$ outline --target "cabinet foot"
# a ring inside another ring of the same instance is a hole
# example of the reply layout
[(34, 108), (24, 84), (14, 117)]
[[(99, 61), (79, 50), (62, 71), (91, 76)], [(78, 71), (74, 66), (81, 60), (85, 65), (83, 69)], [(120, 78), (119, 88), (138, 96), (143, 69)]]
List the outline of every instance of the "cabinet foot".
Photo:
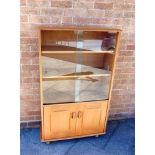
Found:
[(94, 136), (97, 138), (100, 136), (98, 135)]
[(50, 142), (46, 142), (46, 144), (50, 144)]

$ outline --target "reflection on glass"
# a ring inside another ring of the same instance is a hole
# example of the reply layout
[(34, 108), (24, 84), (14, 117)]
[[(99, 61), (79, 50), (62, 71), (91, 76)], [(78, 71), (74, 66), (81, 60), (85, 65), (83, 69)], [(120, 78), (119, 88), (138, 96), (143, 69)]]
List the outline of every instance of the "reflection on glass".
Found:
[(100, 51), (113, 50), (115, 49), (116, 35), (117, 34), (113, 34), (102, 32), (95, 32), (85, 31), (83, 34), (83, 49), (90, 51)]
[(54, 30), (52, 31), (44, 31), (42, 34), (42, 51), (102, 51), (113, 50), (115, 49), (116, 39), (116, 34), (114, 33), (108, 33), (97, 31), (99, 32), (87, 31), (62, 31)]
[(81, 80), (80, 85), (79, 101), (81, 102), (82, 101), (86, 101), (99, 100), (103, 100), (108, 99), (109, 86), (110, 82), (110, 76), (102, 76), (100, 77), (93, 77), (83, 80)]
[(54, 30), (52, 31), (43, 31), (42, 36), (42, 51), (74, 51), (76, 50), (76, 46), (77, 42), (76, 33), (73, 31), (62, 31)]
[(101, 100), (108, 99), (108, 95), (112, 66), (113, 56), (112, 54), (102, 53), (101, 54), (95, 53), (84, 53), (83, 50), (92, 51), (93, 51), (114, 50), (115, 46), (114, 45), (115, 41), (114, 40), (114, 35), (111, 35), (107, 33), (99, 32), (86, 32), (80, 31), (78, 34), (77, 41), (77, 60), (76, 71), (77, 71), (82, 75), (75, 82), (75, 102), (87, 101), (96, 100)]
[(92, 54), (88, 54), (84, 53), (86, 54), (81, 54), (81, 71), (84, 72), (91, 72), (93, 74), (110, 74), (111, 72), (112, 67), (112, 63), (114, 56), (111, 54), (94, 54), (96, 53)]
[[(55, 103), (76, 102), (97, 100), (101, 100), (108, 99), (108, 94), (109, 90), (112, 67), (114, 55), (110, 53), (101, 52), (104, 51), (110, 50), (113, 52), (115, 48), (116, 35), (103, 32), (78, 31), (45, 31), (44, 31), (42, 38), (42, 51), (46, 51), (42, 53), (42, 60), (43, 76), (45, 81), (43, 83), (43, 97), (44, 103)], [(98, 51), (102, 53), (96, 53), (95, 51)], [(57, 51), (64, 51), (66, 52), (59, 52)], [(72, 51), (71, 53), (65, 51)], [(50, 77), (50, 80), (47, 78)]]
[(59, 76), (68, 74), (73, 73), (75, 72), (76, 64), (76, 58), (75, 54), (69, 54), (71, 55), (63, 54), (51, 54), (50, 57), (47, 57), (43, 56), (42, 59), (43, 76)]
[(43, 81), (43, 102), (44, 104), (53, 103), (60, 103), (71, 102), (75, 102), (75, 80), (54, 80), (52, 81)]

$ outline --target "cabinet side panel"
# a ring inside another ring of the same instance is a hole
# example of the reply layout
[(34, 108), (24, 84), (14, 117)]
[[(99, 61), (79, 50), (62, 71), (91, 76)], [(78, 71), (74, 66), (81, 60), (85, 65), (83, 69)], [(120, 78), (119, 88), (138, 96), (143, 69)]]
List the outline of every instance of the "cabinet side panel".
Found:
[(107, 115), (105, 123), (105, 129), (106, 127), (109, 114), (109, 111), (111, 99), (112, 92), (113, 84), (115, 73), (116, 61), (117, 61), (119, 46), (120, 48), (120, 34), (121, 36), (120, 32), (117, 32), (116, 41), (115, 55), (114, 58), (112, 68), (112, 75), (110, 84), (109, 93), (109, 99), (108, 103), (107, 112), (106, 111)]
[(40, 78), (40, 96), (41, 110), (41, 138), (43, 141), (44, 137), (44, 132), (43, 117), (43, 97), (42, 82), (42, 66), (41, 51), (41, 30), (39, 30), (39, 38), (38, 42), (40, 43), (38, 43), (39, 49), (39, 64)]

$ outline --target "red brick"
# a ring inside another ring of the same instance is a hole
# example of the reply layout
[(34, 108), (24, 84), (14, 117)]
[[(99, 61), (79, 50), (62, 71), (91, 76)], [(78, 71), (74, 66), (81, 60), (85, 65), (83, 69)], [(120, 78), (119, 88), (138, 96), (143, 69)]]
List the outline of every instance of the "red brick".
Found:
[(61, 24), (61, 18), (53, 16), (51, 18), (51, 23), (54, 24)]
[(34, 57), (32, 60), (32, 64), (38, 64), (39, 66), (39, 58), (38, 57)]
[(78, 18), (73, 18), (73, 23), (80, 24), (89, 24), (93, 21), (92, 20), (91, 18), (84, 18), (76, 17)]
[(22, 82), (25, 83), (33, 83), (40, 82), (40, 79), (38, 78), (26, 78), (22, 79)]
[(50, 23), (50, 18), (46, 16), (36, 16), (32, 15), (31, 17), (30, 15), (29, 21), (30, 23), (39, 24), (46, 24)]
[(89, 13), (88, 15), (88, 10), (86, 9), (68, 9), (64, 11), (64, 16), (71, 17), (88, 17)]
[(20, 98), (21, 100), (28, 101), (32, 101), (34, 99), (33, 95), (23, 95), (25, 96), (21, 95)]
[(126, 56), (125, 58), (124, 56), (124, 61), (127, 62), (134, 62), (135, 58), (134, 56)]
[(125, 0), (125, 3), (135, 4), (135, 0)]
[(38, 27), (36, 24), (26, 23), (20, 23), (20, 31), (36, 31)]
[(30, 15), (39, 15), (40, 14), (40, 10), (39, 7), (29, 7), (28, 12)]
[(127, 18), (134, 18), (135, 16), (135, 12), (124, 12), (124, 17)]
[(20, 0), (20, 4), (21, 6), (25, 6), (26, 4), (26, 0)]
[(20, 8), (20, 14), (23, 15), (23, 14), (26, 15), (26, 14), (29, 15), (27, 14), (34, 15), (39, 15), (40, 13), (40, 8), (38, 7), (29, 7), (23, 6), (21, 7)]
[(40, 89), (40, 83), (33, 83), (32, 86), (35, 90), (36, 88), (39, 89)]
[(121, 68), (120, 73), (134, 73), (135, 72), (134, 68), (124, 68), (126, 69), (122, 69)]
[(74, 22), (72, 21), (74, 20), (70, 17), (63, 17), (62, 20), (62, 24), (66, 24)]
[(26, 57), (30, 58), (35, 57), (39, 57), (39, 52), (22, 52), (21, 55), (21, 57)]
[(38, 32), (36, 31), (21, 31), (20, 33), (20, 37), (22, 38), (26, 37), (24, 38), (34, 38), (38, 37)]
[(24, 15), (21, 15), (20, 17), (20, 21), (21, 23), (25, 23), (28, 22), (28, 16)]
[(39, 70), (39, 65), (23, 65), (22, 68), (23, 71), (28, 71)]
[(39, 115), (37, 116), (35, 116), (35, 120), (41, 120), (41, 116)]
[(38, 54), (39, 49), (38, 45), (32, 44), (31, 43), (30, 50), (32, 52), (37, 52)]
[(35, 115), (33, 116), (37, 115), (40, 115), (42, 113), (39, 111), (28, 111), (28, 115)]
[(120, 73), (116, 73), (115, 75), (115, 79), (126, 79), (130, 78), (130, 74), (122, 73), (124, 74)]
[(123, 17), (123, 11), (119, 10), (114, 11), (112, 10), (106, 10), (105, 12), (105, 16), (106, 18), (110, 17), (111, 19), (111, 17), (115, 18), (119, 18)]
[(31, 64), (32, 62), (32, 60), (28, 58), (21, 58), (20, 61), (21, 64)]
[(39, 6), (42, 7), (46, 7), (50, 6), (50, 1), (48, 0), (27, 0), (27, 4), (28, 6), (39, 7)]
[(73, 5), (74, 8), (85, 8), (89, 9), (93, 8), (93, 2), (88, 2), (84, 1), (82, 2), (74, 2)]
[(120, 4), (117, 3), (114, 5), (114, 9), (119, 10), (132, 11), (134, 11), (134, 5), (132, 4)]
[(20, 76), (21, 80), (26, 77), (28, 78), (32, 78), (32, 72), (30, 71), (24, 71), (26, 70), (20, 72)]
[(21, 40), (21, 44), (37, 44), (38, 43), (38, 39), (36, 38), (21, 38), (20, 42)]
[(41, 15), (55, 16), (59, 16), (57, 15), (61, 16), (63, 14), (63, 10), (62, 9), (58, 9), (57, 7), (57, 9), (51, 8), (45, 8), (41, 9)]
[(129, 19), (121, 18), (117, 18), (113, 20), (113, 24), (116, 25), (122, 25), (126, 27), (129, 26), (130, 22), (130, 20)]
[(58, 1), (54, 0), (51, 0), (51, 7), (55, 7), (64, 8), (71, 8), (72, 6), (72, 0), (62, 0)]
[(135, 45), (127, 45), (127, 50), (135, 50)]
[(33, 70), (32, 73), (32, 77), (36, 78), (40, 77), (40, 73), (39, 70), (35, 71), (37, 70)]
[(93, 18), (92, 21), (92, 23), (97, 24), (111, 24), (112, 21), (108, 18)]
[(119, 51), (119, 55), (122, 56), (134, 56), (134, 51), (130, 51), (126, 50), (128, 51)]
[(21, 116), (20, 119), (21, 123), (23, 121), (28, 121), (35, 120), (35, 117), (34, 116), (30, 116), (26, 115), (28, 116)]
[[(29, 95), (33, 94), (33, 89), (20, 89), (20, 95)], [(25, 84), (27, 84), (26, 82)]]
[(104, 10), (90, 9), (87, 11), (87, 15), (91, 16), (93, 18), (102, 18), (106, 17), (105, 12)]
[(32, 89), (32, 87), (33, 89), (32, 84), (28, 84), (22, 83), (21, 85), (20, 83), (20, 88), (23, 89)]
[(20, 15), (27, 14), (28, 14), (28, 8), (26, 6), (22, 6), (21, 8), (20, 6)]
[(20, 51), (23, 52), (29, 52), (30, 50), (30, 45), (24, 44), (20, 44)]
[(94, 6), (95, 9), (105, 9), (106, 10), (113, 9), (113, 3), (95, 3)]

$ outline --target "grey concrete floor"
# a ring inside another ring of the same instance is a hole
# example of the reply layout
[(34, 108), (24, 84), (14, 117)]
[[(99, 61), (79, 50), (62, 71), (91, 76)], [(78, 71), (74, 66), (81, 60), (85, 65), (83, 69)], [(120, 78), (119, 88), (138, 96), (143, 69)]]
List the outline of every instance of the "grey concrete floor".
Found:
[(134, 119), (127, 119), (125, 120), (113, 121), (109, 121), (107, 127), (107, 132), (105, 135), (97, 137), (79, 138), (81, 139), (68, 140), (53, 142), (48, 145), (44, 143), (40, 142), (40, 129), (38, 128), (26, 129), (21, 129), (20, 138), (20, 149), (21, 155), (134, 155), (135, 149), (135, 123)]

